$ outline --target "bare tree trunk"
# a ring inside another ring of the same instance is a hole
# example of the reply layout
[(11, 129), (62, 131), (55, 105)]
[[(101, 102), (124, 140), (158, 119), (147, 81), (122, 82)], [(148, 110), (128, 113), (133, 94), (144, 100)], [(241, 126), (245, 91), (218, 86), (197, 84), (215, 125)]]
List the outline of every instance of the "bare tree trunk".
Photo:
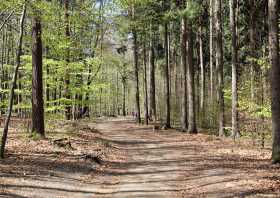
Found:
[[(22, 90), (22, 85), (21, 81), (22, 75), (20, 71), (18, 73), (18, 78), (19, 80), (18, 85), (18, 89), (21, 90)], [(20, 92), (17, 97), (17, 103), (18, 105), (21, 104), (22, 100), (22, 95)], [(22, 110), (19, 106), (18, 108), (18, 114), (21, 118), (22, 116)]]
[(133, 30), (133, 42), (134, 60), (134, 68), (135, 92), (135, 99), (136, 117), (136, 122), (140, 124), (141, 122), (140, 109), (140, 105), (139, 88), (139, 77), (138, 70), (139, 72), (138, 63), (138, 49), (137, 34), (135, 30)]
[[(50, 100), (50, 86), (48, 82), (46, 85), (46, 101), (49, 102)], [(49, 72), (50, 74), (49, 68), (48, 64), (47, 66), (46, 64), (46, 71), (47, 79), (49, 76)], [(48, 104), (47, 105), (48, 107)]]
[(216, 40), (216, 63), (218, 79), (218, 93), (219, 113), (219, 136), (223, 136), (224, 134), (225, 117), (224, 116), (224, 93), (223, 89), (224, 89), (223, 69), (223, 49), (222, 30), (222, 17), (221, 0), (216, 0), (215, 5), (215, 20)]
[(186, 56), (187, 52), (186, 51), (187, 33), (187, 25), (186, 18), (182, 18), (181, 25), (181, 52), (182, 76), (182, 107), (181, 122), (182, 130), (185, 131), (188, 129), (188, 117), (187, 98), (187, 60)]
[[(249, 29), (250, 37), (250, 55), (252, 59), (256, 58), (255, 53), (256, 55), (256, 25), (255, 10), (256, 12), (255, 4), (255, 0), (250, 0), (250, 25)], [(251, 60), (250, 69), (250, 86), (251, 96), (251, 100), (256, 102), (255, 95), (255, 84), (256, 70), (255, 72), (256, 64), (256, 60)]]
[(236, 22), (237, 16), (235, 16), (236, 14), (236, 0), (231, 0), (229, 1), (230, 13), (230, 24), (232, 35), (231, 52), (232, 50), (232, 134), (231, 134), (234, 139), (241, 134), (239, 134), (238, 115), (238, 72), (237, 74), (238, 68), (238, 58), (237, 39), (237, 33)]
[(21, 16), (20, 23), (20, 30), (18, 44), (17, 48), (16, 62), (16, 66), (13, 77), (11, 90), (10, 91), (10, 96), (9, 101), (8, 112), (3, 131), (2, 141), (1, 143), (0, 158), (4, 158), (6, 141), (7, 141), (8, 132), (9, 124), (13, 108), (14, 91), (16, 87), (17, 80), (17, 76), (20, 65), (20, 58), (22, 51), (22, 43), (23, 35), (24, 23), (26, 11), (26, 3), (24, 3), (23, 11)]
[(188, 109), (188, 132), (191, 133), (197, 133), (196, 121), (195, 100), (195, 93), (194, 76), (193, 55), (193, 37), (192, 26), (191, 22), (187, 22), (187, 81)]
[[(135, 28), (132, 29), (133, 41), (133, 49), (134, 73), (134, 80), (135, 96), (135, 100), (136, 118), (136, 122), (140, 124), (141, 122), (140, 107), (140, 103), (139, 86), (139, 74), (138, 57), (138, 36)], [(135, 8), (133, 5), (132, 9), (132, 13), (131, 14), (132, 20), (135, 20)]]
[(278, 19), (279, 9), (278, 11), (279, 5), (279, 1), (277, 0), (269, 0), (268, 2), (269, 16), (269, 40), (270, 58), (272, 66), (272, 86), (272, 121), (273, 137), (272, 158), (272, 162), (275, 163), (280, 163), (280, 66), (279, 57), (279, 32)]
[(153, 25), (151, 25), (151, 38), (150, 42), (149, 59), (149, 79), (150, 83), (149, 90), (149, 118), (154, 121), (156, 121), (156, 107), (155, 82), (155, 57), (154, 40), (153, 29)]
[(43, 89), (43, 82), (42, 77), (43, 73), (42, 68), (42, 48), (41, 31), (42, 33), (41, 25), (41, 21), (39, 17), (35, 16), (33, 20), (32, 37), (32, 44), (33, 42), (32, 49), (32, 132), (38, 133), (42, 136), (46, 135), (45, 134), (44, 129), (44, 110)]
[[(65, 116), (66, 120), (70, 120), (71, 118), (71, 103), (70, 105), (71, 96), (69, 88), (70, 84), (69, 68), (70, 56), (70, 48), (68, 45), (66, 53), (66, 60), (65, 60), (67, 65), (66, 66), (65, 81), (64, 79), (65, 87), (65, 92), (64, 94), (66, 99), (67, 99), (66, 103), (65, 112)], [(69, 9), (69, 0), (64, 0), (65, 12), (65, 35), (68, 42), (70, 39), (70, 34)], [(69, 43), (68, 44), (69, 46)]]
[(202, 25), (202, 21), (200, 22), (199, 33), (199, 47), (200, 71), (201, 72), (200, 75), (201, 80), (200, 81), (200, 103), (202, 127), (204, 125), (205, 109), (205, 67), (204, 63), (203, 44), (203, 34)]
[(118, 112), (116, 112), (118, 116), (120, 115), (119, 100), (119, 75), (117, 71), (116, 76), (116, 93), (117, 91), (116, 96), (116, 111)]
[(144, 89), (145, 95), (144, 93), (145, 100), (144, 104), (145, 108), (145, 112), (144, 121), (147, 126), (149, 122), (148, 116), (149, 112), (148, 111), (148, 92), (147, 88), (148, 90), (147, 85), (147, 58), (146, 47), (146, 43), (145, 43), (146, 41), (144, 40), (144, 53), (143, 51), (144, 55)]
[(168, 23), (165, 23), (164, 25), (165, 31), (164, 35), (165, 45), (165, 65), (164, 70), (165, 92), (165, 111), (165, 127), (167, 128), (171, 128), (170, 119), (170, 89), (169, 72), (169, 56), (168, 39)]
[(122, 115), (125, 116), (126, 116), (126, 79), (123, 75), (122, 77), (122, 82), (123, 88), (123, 92), (122, 96), (123, 94), (122, 103)]
[(213, 23), (214, 13), (214, 0), (209, 0), (210, 2), (210, 29), (209, 27), (210, 35), (210, 45), (209, 43), (210, 51), (210, 70), (210, 100), (211, 104), (209, 105), (213, 105), (214, 86), (214, 77), (213, 79), (214, 71), (214, 54), (213, 37), (214, 27)]
[[(90, 116), (89, 107), (90, 104), (89, 103), (90, 96), (88, 91), (87, 91), (85, 95), (85, 104), (82, 111), (82, 116), (86, 116), (88, 117)], [(89, 74), (87, 80), (87, 89), (89, 89), (89, 88), (91, 84), (91, 78), (92, 78), (91, 74), (92, 72), (90, 67), (92, 66), (89, 66), (88, 72)]]
[[(2, 35), (2, 44), (1, 48), (2, 46), (1, 55), (1, 89), (5, 90), (5, 76), (4, 63), (5, 49), (6, 43), (5, 32), (3, 28)], [(3, 105), (0, 106), (1, 108), (1, 114), (4, 114), (5, 113), (4, 106), (5, 105), (1, 106)], [(4, 101), (5, 99), (5, 94), (3, 93), (1, 93), (1, 101)]]

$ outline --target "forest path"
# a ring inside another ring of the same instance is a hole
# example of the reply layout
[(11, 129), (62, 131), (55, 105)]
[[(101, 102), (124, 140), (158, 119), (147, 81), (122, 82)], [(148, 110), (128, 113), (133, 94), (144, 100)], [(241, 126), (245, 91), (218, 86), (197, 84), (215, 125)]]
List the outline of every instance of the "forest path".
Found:
[[(73, 197), (77, 198), (108, 197), (124, 198), (145, 197), (157, 198), (185, 197), (249, 197), (278, 196), (275, 190), (279, 189), (279, 167), (270, 165), (268, 153), (254, 149), (236, 147), (231, 141), (218, 138), (214, 136), (200, 135), (190, 135), (173, 130), (163, 131), (153, 131), (151, 126), (136, 125), (130, 120), (115, 118), (114, 119), (102, 120), (95, 123), (88, 123), (96, 128), (103, 134), (99, 139), (112, 149), (122, 152), (121, 161), (111, 160), (105, 160), (103, 165), (96, 170), (81, 162), (75, 164), (56, 166), (48, 163), (48, 169), (44, 170), (44, 164), (40, 163), (41, 171), (33, 175), (15, 176), (14, 174), (0, 173), (0, 197)], [(3, 192), (1, 195), (1, 183)]]

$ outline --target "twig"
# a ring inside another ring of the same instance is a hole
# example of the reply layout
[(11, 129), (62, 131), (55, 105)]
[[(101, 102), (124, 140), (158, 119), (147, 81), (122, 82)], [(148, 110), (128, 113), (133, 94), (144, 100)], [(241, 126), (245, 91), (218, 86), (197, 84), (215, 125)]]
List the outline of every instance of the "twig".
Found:
[(13, 9), (4, 21), (0, 27), (0, 31), (1, 31), (3, 27), (7, 22), (14, 12), (14, 11)]

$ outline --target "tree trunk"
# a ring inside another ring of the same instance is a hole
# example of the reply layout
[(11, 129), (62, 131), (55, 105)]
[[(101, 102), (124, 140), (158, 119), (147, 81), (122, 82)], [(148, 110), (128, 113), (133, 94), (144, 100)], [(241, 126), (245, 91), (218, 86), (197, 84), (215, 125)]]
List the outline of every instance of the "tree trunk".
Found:
[[(22, 81), (21, 83), (22, 75), (20, 71), (18, 73), (18, 80), (19, 78), (18, 82), (19, 80), (18, 85), (18, 89), (21, 90), (22, 90)], [(22, 102), (22, 95), (20, 92), (17, 97), (17, 104), (20, 105)], [(18, 114), (21, 118), (22, 116), (22, 109), (19, 107), (18, 108)]]
[(238, 58), (237, 39), (237, 34), (236, 21), (237, 17), (235, 16), (236, 12), (236, 0), (231, 0), (229, 1), (230, 13), (230, 24), (232, 35), (231, 51), (232, 55), (232, 134), (231, 134), (234, 139), (241, 134), (239, 134), (238, 119), (238, 73), (237, 75), (238, 67)]
[(164, 35), (165, 49), (165, 63), (164, 70), (165, 92), (165, 127), (167, 128), (171, 128), (170, 119), (170, 89), (169, 72), (169, 56), (168, 39), (168, 23), (165, 23), (164, 26), (165, 31)]
[(123, 94), (122, 101), (122, 115), (125, 116), (126, 116), (126, 77), (122, 76), (122, 81), (123, 89), (123, 93), (122, 96)]
[(278, 15), (279, 1), (277, 0), (270, 0), (268, 1), (269, 15), (269, 42), (270, 58), (272, 66), (272, 86), (271, 84), (272, 90), (272, 124), (273, 136), (272, 159), (273, 163), (280, 163), (280, 78), (279, 45), (279, 36)]
[(182, 76), (182, 103), (181, 107), (182, 111), (181, 118), (181, 122), (182, 130), (185, 131), (188, 129), (188, 117), (187, 98), (187, 62), (186, 53), (187, 55), (186, 49), (187, 35), (187, 31), (186, 18), (183, 18), (181, 22), (181, 52)]
[[(5, 88), (5, 76), (4, 63), (5, 49), (6, 43), (5, 32), (3, 28), (2, 35), (2, 44), (1, 48), (2, 46), (1, 55), (1, 89), (4, 90)], [(5, 112), (4, 107), (4, 103), (2, 106), (2, 103), (0, 107), (1, 109), (1, 114), (4, 114)], [(1, 101), (4, 101), (5, 99), (5, 94), (1, 92)]]
[(133, 43), (134, 61), (134, 72), (135, 94), (135, 98), (136, 118), (136, 122), (140, 124), (141, 123), (140, 108), (140, 104), (139, 87), (139, 77), (138, 70), (139, 72), (138, 63), (138, 47), (137, 38), (137, 34), (135, 30), (133, 30)]
[(200, 68), (200, 79), (201, 77), (200, 84), (200, 101), (201, 117), (201, 121), (203, 127), (205, 121), (205, 112), (205, 67), (204, 62), (203, 45), (203, 38), (202, 21), (200, 21), (199, 32), (199, 50)]
[(194, 75), (193, 55), (193, 37), (192, 26), (191, 22), (187, 22), (187, 81), (188, 109), (188, 132), (191, 133), (197, 133), (196, 120), (195, 101), (195, 94)]
[(144, 104), (145, 108), (145, 112), (144, 121), (147, 126), (149, 121), (148, 116), (149, 118), (148, 113), (149, 115), (148, 108), (148, 97), (147, 82), (147, 60), (146, 45), (144, 40), (144, 53), (143, 51), (144, 55), (144, 89), (145, 95), (144, 93), (145, 100)]
[(119, 102), (119, 75), (117, 71), (116, 76), (116, 93), (117, 91), (116, 96), (116, 112), (118, 116), (120, 115)]
[(224, 136), (224, 126), (225, 122), (224, 113), (224, 93), (223, 89), (224, 89), (223, 69), (223, 49), (222, 30), (222, 17), (221, 0), (216, 0), (215, 5), (215, 18), (216, 42), (216, 64), (218, 79), (218, 93), (219, 113), (219, 136)]
[[(66, 70), (64, 84), (65, 82), (65, 92), (64, 94), (66, 99), (65, 116), (66, 120), (70, 120), (71, 118), (71, 106), (70, 99), (71, 101), (71, 96), (69, 88), (70, 84), (69, 68), (70, 56), (70, 47), (68, 46), (66, 50), (66, 60), (65, 58), (66, 64)], [(70, 39), (70, 34), (69, 9), (69, 0), (64, 0), (65, 12), (65, 35), (67, 39), (68, 43)], [(66, 44), (69, 45), (69, 43)]]
[[(86, 116), (89, 117), (89, 100), (90, 98), (89, 91), (87, 91), (85, 95), (85, 104), (82, 111), (82, 116)], [(91, 70), (91, 66), (89, 65), (88, 73), (89, 73), (87, 80), (87, 88), (88, 90), (90, 89), (91, 81), (91, 75), (92, 71)]]
[(32, 132), (33, 132), (37, 133), (44, 137), (44, 111), (43, 90), (43, 85), (42, 74), (43, 76), (42, 67), (42, 54), (41, 25), (41, 21), (39, 17), (35, 16), (33, 20), (32, 37), (32, 44), (33, 42), (32, 49)]
[[(255, 0), (251, 0), (249, 1), (250, 5), (250, 25), (249, 29), (250, 47), (250, 55), (252, 59), (255, 59), (256, 57), (256, 25), (255, 10), (256, 12), (255, 4)], [(250, 69), (250, 81), (251, 101), (254, 102), (252, 101), (256, 102), (255, 93), (255, 88), (256, 66), (256, 60), (251, 60)]]
[(213, 78), (214, 72), (214, 44), (213, 40), (214, 34), (213, 35), (214, 29), (213, 21), (214, 15), (214, 0), (209, 0), (210, 2), (210, 29), (209, 27), (210, 35), (210, 41), (209, 45), (210, 49), (210, 63), (209, 61), (210, 67), (210, 105), (213, 105), (214, 86), (214, 76)]
[[(50, 100), (50, 86), (48, 82), (47, 81), (46, 88), (46, 101), (49, 102)], [(47, 66), (46, 64), (46, 74), (48, 79), (49, 77), (49, 72), (50, 74), (49, 68), (48, 64)], [(48, 104), (47, 105), (48, 107)]]
[(23, 10), (20, 21), (20, 30), (18, 44), (17, 48), (16, 62), (16, 66), (13, 77), (11, 91), (10, 89), (10, 94), (8, 110), (7, 118), (6, 118), (4, 127), (3, 132), (1, 146), (0, 154), (0, 158), (4, 158), (6, 141), (7, 141), (8, 131), (9, 124), (13, 108), (14, 91), (16, 87), (17, 80), (17, 76), (20, 65), (20, 58), (22, 51), (22, 44), (24, 27), (24, 23), (26, 11), (26, 1), (24, 4)]
[(155, 51), (154, 47), (155, 47), (153, 31), (152, 24), (151, 27), (151, 38), (150, 42), (149, 59), (149, 79), (150, 83), (149, 90), (149, 118), (154, 121), (156, 121), (156, 103), (155, 86)]

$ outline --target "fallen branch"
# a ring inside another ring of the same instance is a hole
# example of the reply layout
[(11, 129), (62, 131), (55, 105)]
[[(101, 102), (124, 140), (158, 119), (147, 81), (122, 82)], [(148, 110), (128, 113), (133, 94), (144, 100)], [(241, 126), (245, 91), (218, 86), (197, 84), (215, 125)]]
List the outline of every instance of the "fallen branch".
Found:
[(63, 138), (59, 139), (55, 140), (54, 139), (53, 144), (61, 148), (65, 148), (71, 150), (75, 150), (72, 146), (72, 145), (69, 139), (65, 138)]

